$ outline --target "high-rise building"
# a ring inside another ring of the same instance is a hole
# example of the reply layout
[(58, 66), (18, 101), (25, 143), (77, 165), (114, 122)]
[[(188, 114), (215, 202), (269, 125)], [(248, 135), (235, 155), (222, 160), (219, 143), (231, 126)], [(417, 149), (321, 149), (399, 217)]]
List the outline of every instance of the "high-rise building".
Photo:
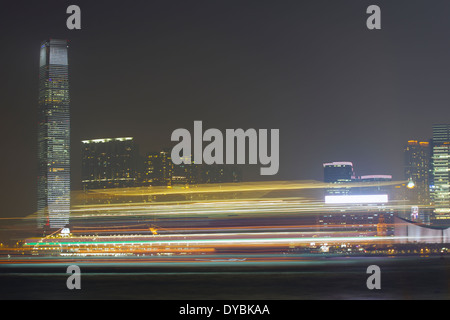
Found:
[(218, 183), (225, 183), (242, 182), (242, 172), (238, 165), (222, 165), (214, 164), (210, 165), (204, 164), (196, 164), (192, 162), (189, 164), (182, 163), (176, 166), (172, 161), (170, 151), (164, 150), (162, 151), (148, 154), (146, 158), (142, 184), (145, 186), (157, 186), (188, 185)]
[(199, 168), (198, 174), (200, 175), (198, 179), (200, 183), (231, 183), (242, 182), (242, 170), (236, 165), (213, 164), (211, 165), (202, 164)]
[(404, 166), (405, 178), (408, 182), (408, 186), (406, 189), (406, 198), (410, 204), (419, 205), (430, 205), (430, 191), (429, 193), (430, 185), (429, 177), (430, 171), (430, 149), (429, 142), (420, 142), (416, 140), (409, 140), (404, 150)]
[(39, 69), (38, 127), (38, 174), (37, 197), (38, 227), (60, 228), (65, 226), (69, 223), (70, 207), (70, 110), (68, 56), (68, 44), (66, 40), (51, 39), (41, 43)]
[(324, 170), (324, 182), (329, 184), (325, 190), (325, 203), (387, 203), (392, 192), (389, 181), (392, 182), (392, 175), (374, 175), (356, 176), (352, 162), (332, 162), (323, 164)]
[[(363, 182), (362, 186), (356, 189), (355, 193), (366, 195), (377, 195), (381, 194), (390, 196), (392, 191), (390, 185), (385, 183), (392, 181), (392, 175), (382, 174), (384, 175), (365, 175), (361, 176), (357, 179), (355, 179), (355, 182)], [(368, 186), (363, 185), (368, 183)]]
[(84, 190), (94, 189), (115, 188), (132, 187), (136, 186), (138, 153), (137, 147), (132, 137), (122, 137), (120, 138), (114, 138), (87, 140), (82, 141), (82, 185)]
[(439, 220), (446, 220), (450, 219), (450, 142), (450, 124), (438, 124), (433, 126), (432, 153), (431, 157), (432, 165), (432, 185), (431, 194), (435, 209), (435, 218)]
[(332, 162), (323, 164), (324, 170), (324, 182), (330, 183), (345, 182), (350, 182), (354, 176), (353, 162)]
[[(352, 182), (355, 177), (353, 166), (353, 162), (333, 162), (329, 163), (323, 163), (324, 173), (324, 182), (334, 184), (339, 184)], [(326, 188), (326, 195), (344, 195), (349, 194), (351, 188), (341, 187), (336, 187), (332, 188)]]
[(143, 184), (151, 186), (168, 186), (172, 185), (172, 180), (174, 168), (174, 165), (171, 159), (171, 153), (166, 150), (161, 150), (163, 151), (150, 153), (146, 156), (145, 162), (143, 178)]
[(384, 205), (389, 202), (391, 175), (372, 175), (356, 176), (352, 162), (331, 162), (323, 164), (324, 170), (324, 182), (329, 183), (331, 186), (325, 189), (325, 204), (333, 206), (342, 206), (341, 210), (337, 212), (327, 212), (317, 215), (317, 225), (321, 228), (337, 228), (348, 231), (359, 231), (361, 235), (369, 233), (377, 235), (391, 235), (394, 229), (390, 225), (394, 216), (393, 210), (389, 207)]
[(188, 156), (185, 160), (190, 160), (188, 165), (183, 162), (178, 165), (173, 164), (172, 169), (173, 169), (172, 174), (172, 182), (171, 180), (172, 185), (194, 185), (199, 183), (199, 169), (201, 165), (195, 165), (191, 159), (192, 157)]

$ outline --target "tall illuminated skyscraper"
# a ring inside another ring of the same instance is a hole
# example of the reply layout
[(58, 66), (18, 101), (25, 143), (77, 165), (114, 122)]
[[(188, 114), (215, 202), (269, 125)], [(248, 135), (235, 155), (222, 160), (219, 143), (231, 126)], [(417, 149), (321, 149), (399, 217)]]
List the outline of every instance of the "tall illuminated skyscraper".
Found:
[(47, 227), (52, 229), (64, 227), (69, 223), (70, 205), (70, 107), (68, 69), (68, 44), (66, 40), (51, 39), (41, 43), (39, 70), (38, 147), (38, 202), (37, 206), (38, 212), (38, 227)]
[(432, 153), (432, 180), (433, 178), (432, 187), (432, 198), (435, 208), (435, 219), (450, 219), (450, 124), (438, 124), (433, 126)]
[(404, 149), (404, 166), (405, 178), (409, 183), (413, 183), (412, 187), (406, 189), (407, 193), (406, 196), (411, 204), (420, 205), (430, 205), (430, 199), (429, 189), (430, 185), (429, 180), (430, 153), (429, 142), (420, 142), (416, 140), (409, 140)]

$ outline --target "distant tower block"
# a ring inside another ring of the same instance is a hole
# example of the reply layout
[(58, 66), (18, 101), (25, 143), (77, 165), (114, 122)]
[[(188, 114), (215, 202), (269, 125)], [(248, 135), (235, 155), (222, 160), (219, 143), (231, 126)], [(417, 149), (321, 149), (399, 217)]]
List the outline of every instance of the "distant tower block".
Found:
[(377, 236), (386, 236), (387, 234), (387, 226), (384, 220), (384, 216), (380, 214), (377, 226)]
[[(337, 185), (351, 182), (355, 178), (353, 166), (353, 162), (333, 162), (329, 163), (323, 163), (324, 173), (324, 182)], [(346, 195), (350, 193), (350, 188), (346, 187), (337, 187), (333, 188), (326, 188), (326, 195)]]
[(136, 165), (138, 152), (136, 143), (132, 137), (121, 137), (119, 138), (113, 138), (86, 140), (82, 140), (82, 184), (83, 190), (113, 188), (136, 187), (137, 171)]
[(404, 149), (404, 160), (405, 179), (408, 180), (406, 194), (406, 198), (411, 205), (429, 205), (430, 203), (429, 183), (430, 157), (430, 149), (429, 142), (420, 142), (416, 140), (409, 140)]

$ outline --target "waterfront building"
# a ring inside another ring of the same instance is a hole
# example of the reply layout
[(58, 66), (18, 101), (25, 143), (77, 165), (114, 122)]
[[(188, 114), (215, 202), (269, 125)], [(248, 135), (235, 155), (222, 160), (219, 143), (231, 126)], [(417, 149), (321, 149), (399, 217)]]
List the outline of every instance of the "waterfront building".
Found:
[(113, 188), (117, 188), (132, 187), (136, 186), (137, 176), (137, 171), (138, 152), (137, 147), (132, 137), (121, 137), (117, 138), (95, 139), (82, 141), (82, 184), (83, 190)]

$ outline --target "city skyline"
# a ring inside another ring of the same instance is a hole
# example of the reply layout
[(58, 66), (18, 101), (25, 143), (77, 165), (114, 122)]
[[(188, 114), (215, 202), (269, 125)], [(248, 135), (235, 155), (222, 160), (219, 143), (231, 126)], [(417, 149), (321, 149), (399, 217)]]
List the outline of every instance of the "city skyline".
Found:
[[(450, 2), (376, 1), (320, 1), (228, 0), (100, 2), (80, 0), (73, 4), (51, 0), (28, 4), (13, 2), (0, 15), (3, 45), (0, 96), (3, 119), (0, 191), (4, 198), (0, 221), (0, 296), (4, 299), (152, 299), (166, 317), (185, 315), (253, 314), (261, 300), (292, 300), (294, 311), (302, 299), (449, 299), (448, 258), (450, 251), (450, 97), (448, 86), (450, 46), (446, 36), (450, 31)], [(284, 308), (276, 310), (270, 301), (263, 309), (279, 319)], [(191, 308), (185, 300), (206, 300)], [(161, 304), (165, 299), (174, 300), (166, 306)]]
[[(365, 29), (365, 4), (342, 7), (331, 2), (323, 5), (306, 2), (274, 7), (271, 2), (187, 5), (180, 3), (177, 11), (170, 5), (147, 5), (150, 10), (135, 10), (119, 3), (112, 5), (104, 15), (101, 6), (82, 1), (78, 4), (83, 8), (83, 23), (80, 31), (69, 31), (65, 26), (65, 4), (59, 4), (44, 12), (39, 4), (31, 4), (21, 18), (14, 22), (9, 15), (3, 19), (12, 25), (8, 38), (13, 49), (2, 54), (5, 60), (12, 60), (11, 53), (18, 54), (21, 64), (7, 64), (3, 83), (3, 104), (15, 106), (5, 110), (8, 121), (3, 128), (11, 137), (4, 143), (4, 149), (15, 149), (21, 159), (27, 159), (24, 170), (11, 158), (3, 159), (3, 166), (10, 168), (1, 187), (13, 199), (24, 193), (35, 194), (35, 185), (22, 183), (35, 178), (36, 100), (31, 92), (38, 89), (36, 51), (41, 40), (51, 37), (68, 39), (71, 46), (70, 62), (72, 110), (72, 189), (80, 189), (81, 154), (76, 146), (84, 139), (133, 135), (144, 153), (170, 146), (170, 132), (179, 127), (191, 128), (193, 120), (202, 120), (207, 128), (280, 128), (280, 170), (273, 180), (304, 179), (322, 180), (322, 163), (329, 161), (351, 161), (357, 164), (356, 170), (362, 174), (387, 173), (400, 181), (403, 177), (403, 146), (409, 139), (426, 140), (432, 136), (432, 126), (448, 114), (446, 106), (450, 99), (442, 88), (447, 63), (443, 59), (450, 50), (434, 31), (448, 23), (446, 19), (435, 19), (435, 25), (412, 25), (411, 21), (420, 16), (443, 15), (448, 4), (440, 4), (424, 14), (416, 3), (405, 7), (380, 1), (383, 12), (383, 29), (376, 33)], [(27, 215), (34, 212), (34, 200), (7, 207), (8, 215)], [(17, 27), (26, 20), (31, 24), (44, 16), (58, 17), (33, 30)], [(407, 32), (427, 41), (427, 49), (402, 36)], [(411, 77), (415, 74), (430, 75), (431, 71), (435, 72), (433, 77)], [(23, 79), (21, 86), (13, 87), (18, 78)], [(19, 11), (20, 6), (13, 7), (12, 12)], [(306, 30), (315, 29), (314, 36)], [(256, 172), (253, 179), (261, 179)], [(158, 14), (168, 19), (157, 19)]]

